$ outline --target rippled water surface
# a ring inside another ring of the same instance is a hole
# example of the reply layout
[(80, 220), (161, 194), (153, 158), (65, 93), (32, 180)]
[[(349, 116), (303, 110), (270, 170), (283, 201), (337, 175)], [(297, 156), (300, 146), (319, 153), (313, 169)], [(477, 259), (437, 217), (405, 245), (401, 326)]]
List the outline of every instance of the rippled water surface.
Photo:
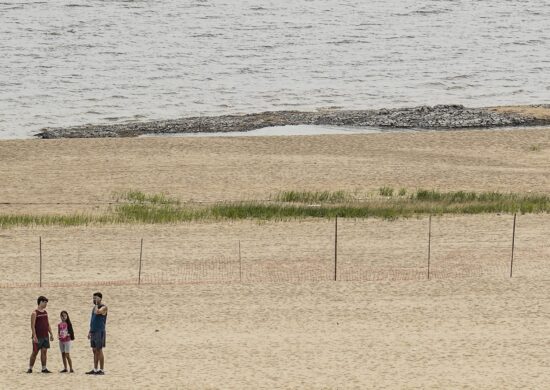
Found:
[(100, 0), (0, 1), (0, 138), (24, 138), (43, 127), (175, 118), (193, 115), (208, 115), (289, 109), (308, 110), (331, 107), (352, 108), (400, 107), (424, 104), (457, 103), (473, 106), (508, 104), (548, 103), (550, 99), (550, 5), (549, 1), (517, 0), (369, 0), (249, 0), (138, 0), (132, 1)]

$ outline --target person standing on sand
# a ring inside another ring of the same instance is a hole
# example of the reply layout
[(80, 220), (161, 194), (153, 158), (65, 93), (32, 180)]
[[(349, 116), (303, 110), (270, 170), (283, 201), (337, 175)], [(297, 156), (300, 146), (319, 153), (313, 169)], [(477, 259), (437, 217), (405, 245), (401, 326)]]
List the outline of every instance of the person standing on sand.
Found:
[[(68, 311), (63, 310), (60, 314), (61, 321), (58, 325), (58, 336), (60, 349), (64, 368), (59, 373), (74, 373), (72, 362), (70, 355), (71, 346), (74, 339), (74, 332), (71, 321), (67, 312)], [(67, 370), (67, 362), (69, 366), (69, 370)]]
[(106, 335), (106, 323), (108, 310), (107, 306), (101, 303), (102, 299), (102, 295), (99, 291), (93, 294), (93, 301), (94, 305), (91, 316), (90, 325), (90, 330), (88, 336), (94, 356), (94, 369), (85, 373), (89, 375), (104, 375), (104, 361), (103, 348), (105, 347)]
[(52, 331), (49, 323), (47, 311), (45, 309), (49, 300), (43, 296), (38, 296), (37, 303), (38, 306), (31, 315), (31, 324), (33, 347), (33, 351), (30, 356), (29, 367), (26, 373), (32, 373), (33, 367), (39, 350), (41, 354), (40, 358), (42, 366), (41, 373), (52, 373), (47, 368), (47, 351), (50, 347), (50, 341), (54, 340)]

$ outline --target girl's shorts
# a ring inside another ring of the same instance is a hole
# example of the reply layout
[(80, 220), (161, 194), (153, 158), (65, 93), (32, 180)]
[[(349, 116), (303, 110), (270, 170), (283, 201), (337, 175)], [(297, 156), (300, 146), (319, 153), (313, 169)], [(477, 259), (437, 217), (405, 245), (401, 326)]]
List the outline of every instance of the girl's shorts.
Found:
[(71, 348), (71, 341), (65, 342), (60, 341), (59, 344), (61, 353), (69, 353)]

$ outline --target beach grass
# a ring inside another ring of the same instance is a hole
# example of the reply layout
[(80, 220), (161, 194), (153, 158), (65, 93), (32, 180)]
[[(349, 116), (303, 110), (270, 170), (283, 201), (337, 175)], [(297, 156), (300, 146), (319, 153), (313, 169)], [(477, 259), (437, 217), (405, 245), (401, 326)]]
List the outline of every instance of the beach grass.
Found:
[(379, 189), (379, 193), (381, 196), (388, 197), (392, 197), (394, 193), (394, 189), (390, 187), (385, 186), (380, 188)]
[(131, 190), (126, 192), (114, 194), (115, 198), (120, 201), (120, 200), (125, 201), (130, 203), (141, 204), (169, 205), (179, 205), (180, 201), (176, 199), (169, 198), (166, 194), (147, 194), (140, 191), (135, 190)]
[(130, 191), (119, 196), (118, 202), (112, 210), (103, 215), (74, 214), (70, 215), (0, 215), (0, 227), (5, 228), (13, 226), (48, 225), (76, 226), (91, 224), (142, 223), (149, 224), (162, 224), (195, 221), (252, 219), (259, 220), (285, 220), (309, 218), (372, 218), (393, 219), (427, 215), (502, 213), (543, 213), (550, 212), (550, 197), (546, 195), (490, 192), (471, 192), (467, 191), (445, 192), (422, 189), (410, 192), (402, 188), (398, 192), (390, 187), (381, 187), (376, 194), (362, 198), (357, 198), (349, 191), (324, 191), (320, 192), (294, 191), (279, 192), (271, 201), (250, 201), (217, 203), (208, 205), (184, 203), (162, 194), (148, 194), (138, 191)]
[(276, 201), (283, 202), (310, 203), (340, 203), (353, 200), (354, 198), (350, 192), (341, 190), (333, 192), (329, 191), (283, 191), (278, 193), (274, 198)]
[(84, 225), (96, 222), (100, 222), (103, 218), (89, 216), (80, 214), (64, 215), (27, 215), (23, 214), (11, 215), (0, 214), (0, 227), (20, 226), (39, 225), (52, 225), (75, 226)]

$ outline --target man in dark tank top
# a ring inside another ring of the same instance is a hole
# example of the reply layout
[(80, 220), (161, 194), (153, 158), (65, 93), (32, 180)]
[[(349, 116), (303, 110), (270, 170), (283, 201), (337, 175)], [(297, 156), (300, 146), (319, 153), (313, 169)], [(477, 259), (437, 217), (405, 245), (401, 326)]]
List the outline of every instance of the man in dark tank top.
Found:
[(102, 304), (102, 295), (99, 291), (93, 294), (93, 300), (94, 306), (92, 310), (90, 324), (90, 330), (88, 336), (94, 357), (94, 369), (90, 371), (86, 372), (86, 374), (93, 375), (104, 375), (104, 361), (103, 348), (105, 347), (106, 337), (106, 327), (107, 313), (108, 309), (106, 305)]
[(37, 300), (38, 307), (33, 312), (31, 315), (31, 328), (32, 334), (33, 350), (30, 357), (29, 366), (27, 373), (32, 373), (34, 364), (39, 351), (42, 355), (40, 356), (42, 367), (41, 373), (50, 373), (46, 366), (47, 362), (47, 351), (50, 347), (50, 341), (53, 341), (53, 334), (49, 323), (47, 311), (45, 309), (49, 300), (45, 296), (40, 296)]

